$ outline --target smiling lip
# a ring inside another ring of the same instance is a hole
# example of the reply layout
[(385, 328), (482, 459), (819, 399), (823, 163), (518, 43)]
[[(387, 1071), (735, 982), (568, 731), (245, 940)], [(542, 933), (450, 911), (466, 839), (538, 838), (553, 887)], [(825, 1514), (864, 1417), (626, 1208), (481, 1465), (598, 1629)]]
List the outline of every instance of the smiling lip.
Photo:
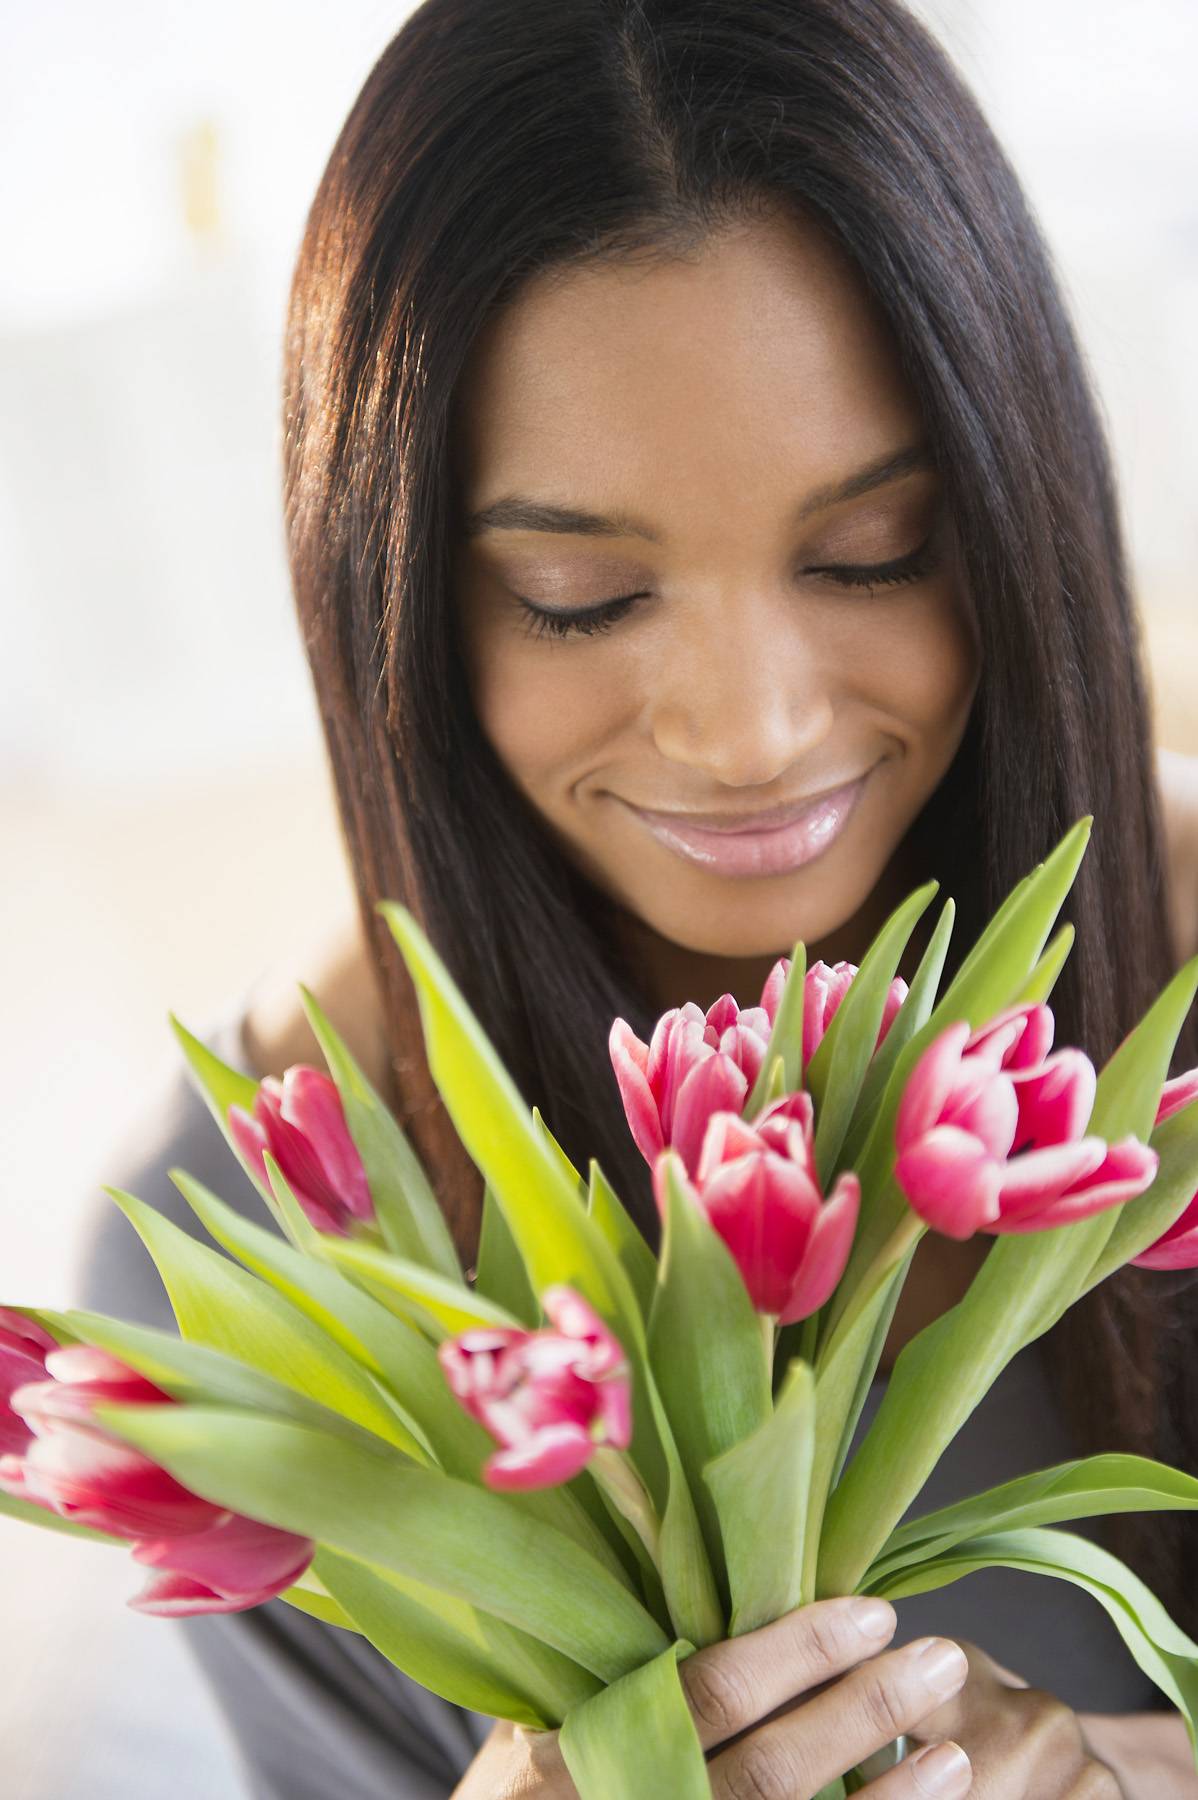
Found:
[(869, 772), (852, 783), (791, 809), (779, 819), (778, 809), (758, 815), (772, 821), (763, 829), (742, 821), (722, 828), (694, 822), (713, 816), (651, 811), (625, 803), (663, 845), (714, 873), (730, 876), (760, 876), (788, 872), (816, 858), (836, 839), (855, 808)]

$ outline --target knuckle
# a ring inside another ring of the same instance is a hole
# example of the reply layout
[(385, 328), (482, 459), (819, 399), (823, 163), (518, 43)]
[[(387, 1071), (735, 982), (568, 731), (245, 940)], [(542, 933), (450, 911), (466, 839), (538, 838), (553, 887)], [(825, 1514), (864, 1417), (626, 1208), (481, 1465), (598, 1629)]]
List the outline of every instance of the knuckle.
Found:
[(829, 1611), (817, 1605), (807, 1609), (806, 1619), (800, 1611), (804, 1629), (804, 1648), (807, 1662), (815, 1673), (837, 1667), (843, 1662), (845, 1651), (845, 1632), (843, 1615), (837, 1611)]
[(1088, 1762), (1071, 1792), (1072, 1800), (1123, 1800), (1123, 1788), (1111, 1769), (1103, 1764)]
[(738, 1664), (726, 1658), (696, 1653), (680, 1663), (688, 1700), (700, 1723), (715, 1731), (729, 1734), (752, 1718), (750, 1696)]
[(730, 1800), (792, 1800), (795, 1789), (795, 1771), (777, 1742), (758, 1737), (747, 1740), (730, 1774), (727, 1790)]
[(1029, 1729), (1042, 1739), (1050, 1743), (1065, 1739), (1080, 1743), (1080, 1731), (1075, 1713), (1065, 1702), (1046, 1690), (1027, 1688), (1020, 1697), (1029, 1719)]
[(883, 1663), (868, 1673), (862, 1684), (859, 1701), (867, 1724), (872, 1729), (878, 1729), (890, 1737), (899, 1736), (909, 1721), (902, 1697)]

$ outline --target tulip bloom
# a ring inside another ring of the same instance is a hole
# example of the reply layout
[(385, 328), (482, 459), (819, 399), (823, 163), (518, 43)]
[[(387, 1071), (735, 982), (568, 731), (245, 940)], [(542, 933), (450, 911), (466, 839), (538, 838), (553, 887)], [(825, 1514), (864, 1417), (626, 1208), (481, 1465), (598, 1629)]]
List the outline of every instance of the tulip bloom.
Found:
[[(735, 1259), (754, 1307), (785, 1325), (804, 1318), (819, 1309), (831, 1295), (847, 1264), (858, 1215), (861, 1186), (854, 1171), (842, 1171), (826, 1201), (820, 1192), (814, 1154), (812, 1100), (806, 1091), (784, 1095), (763, 1110), (751, 1124), (732, 1112), (717, 1113), (710, 1119), (693, 1183), (683, 1176), (684, 1191), (705, 1213)], [(664, 1155), (654, 1164), (654, 1192), (659, 1211), (665, 1217), (667, 1161)]]
[(321, 1231), (350, 1236), (352, 1221), (374, 1222), (375, 1211), (363, 1164), (348, 1129), (336, 1083), (326, 1074), (302, 1063), (287, 1068), (282, 1079), (268, 1075), (260, 1081), (251, 1114), (236, 1104), (228, 1108), (229, 1129), (245, 1161), (269, 1193), (270, 1187), (262, 1152), (269, 1150), (312, 1226)]
[(438, 1345), (437, 1355), (450, 1387), (467, 1412), (484, 1426), (502, 1447), (487, 1460), (482, 1473), (487, 1485), (497, 1490), (538, 1488), (568, 1481), (590, 1461), (599, 1446), (626, 1449), (632, 1434), (629, 1366), (623, 1348), (582, 1296), (565, 1284), (554, 1284), (544, 1291), (541, 1301), (553, 1327), (530, 1332), (521, 1328), (472, 1327)]
[(646, 1046), (622, 1017), (614, 1019), (609, 1035), (609, 1052), (634, 1140), (651, 1166), (667, 1144), (679, 1153), (689, 1175), (695, 1170), (707, 1123), (713, 1113), (725, 1110), (740, 1112), (764, 1062), (772, 1022), (763, 1006), (740, 1009), (731, 994), (723, 994), (706, 1012), (690, 1001), (661, 1015)]
[(895, 1177), (914, 1211), (934, 1230), (961, 1240), (980, 1230), (991, 1234), (1040, 1230), (1078, 1220), (1141, 1194), (1153, 1181), (1160, 1157), (1132, 1135), (1112, 1144), (1086, 1133), (1098, 1080), (1088, 1056), (1073, 1047), (1049, 1053), (1055, 1023), (1049, 1007), (1038, 1004), (1009, 1007), (972, 1034), (967, 1020), (953, 1023), (929, 1044), (911, 1072), (897, 1111)]
[[(780, 957), (767, 977), (758, 1006), (741, 1009), (731, 994), (724, 994), (705, 1012), (693, 1001), (662, 1014), (647, 1046), (622, 1017), (614, 1019), (609, 1035), (609, 1052), (634, 1140), (651, 1166), (665, 1147), (675, 1148), (693, 1180), (709, 1118), (719, 1111), (741, 1112), (762, 1067), (791, 961)], [(808, 1064), (858, 969), (852, 963), (840, 962), (831, 967), (818, 960), (804, 976), (802, 1063)], [(890, 985), (874, 1050), (882, 1043), (909, 987), (897, 976)]]
[[(1134, 1265), (1151, 1269), (1178, 1269), (1198, 1266), (1198, 1191), (1177, 1219), (1163, 1235), (1139, 1255), (1131, 1259)], [(1198, 1099), (1198, 1068), (1183, 1074), (1164, 1084), (1154, 1123), (1159, 1124), (1192, 1100)]]
[(11, 1396), (18, 1387), (44, 1379), (46, 1354), (58, 1348), (57, 1342), (41, 1327), (22, 1314), (0, 1307), (0, 1452), (18, 1455), (23, 1452), (33, 1435), (27, 1424), (11, 1407)]
[[(96, 1401), (173, 1405), (172, 1397), (107, 1352), (82, 1344), (58, 1348), (52, 1341), (41, 1372), (50, 1379), (25, 1382), (0, 1399), (0, 1432), (7, 1414), (21, 1421), (25, 1441), (21, 1453), (0, 1455), (0, 1489), (73, 1521), (130, 1541), (133, 1559), (160, 1570), (127, 1604), (133, 1609), (156, 1616), (242, 1611), (278, 1594), (301, 1577), (316, 1551), (314, 1541), (247, 1518), (202, 1499), (174, 1479), (165, 1469), (106, 1430), (93, 1415)], [(12, 1424), (0, 1443), (11, 1440)]]
[[(804, 979), (802, 1061), (805, 1069), (812, 1059), (840, 1004), (859, 971), (858, 965), (841, 959), (829, 967), (821, 958), (806, 971)], [(889, 985), (874, 1049), (874, 1054), (884, 1041), (899, 1008), (908, 995), (908, 984), (900, 977), (894, 977)], [(766, 982), (761, 1001), (772, 1025), (791, 964), (790, 958), (780, 958)]]

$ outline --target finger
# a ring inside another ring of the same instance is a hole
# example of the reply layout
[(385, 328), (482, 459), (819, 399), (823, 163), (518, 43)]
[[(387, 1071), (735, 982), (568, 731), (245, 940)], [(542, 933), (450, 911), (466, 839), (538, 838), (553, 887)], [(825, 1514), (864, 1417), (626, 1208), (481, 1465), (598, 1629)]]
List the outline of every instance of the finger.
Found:
[(924, 1800), (934, 1796), (936, 1800), (957, 1800), (970, 1792), (973, 1782), (973, 1770), (969, 1758), (959, 1744), (949, 1741), (927, 1746), (902, 1761), (893, 1769), (859, 1790), (869, 1800)]
[(895, 1738), (914, 1729), (928, 1713), (959, 1689), (968, 1676), (968, 1662), (957, 1645), (946, 1639), (926, 1638), (868, 1660), (784, 1715), (755, 1729), (707, 1764), (713, 1795), (722, 1800), (750, 1793), (762, 1800), (790, 1800), (811, 1796)]
[(803, 1694), (876, 1654), (890, 1640), (898, 1622), (890, 1603), (875, 1599), (836, 1598), (807, 1604), (756, 1630), (700, 1649), (679, 1662), (679, 1678), (702, 1745), (705, 1750), (736, 1736), (797, 1695)]

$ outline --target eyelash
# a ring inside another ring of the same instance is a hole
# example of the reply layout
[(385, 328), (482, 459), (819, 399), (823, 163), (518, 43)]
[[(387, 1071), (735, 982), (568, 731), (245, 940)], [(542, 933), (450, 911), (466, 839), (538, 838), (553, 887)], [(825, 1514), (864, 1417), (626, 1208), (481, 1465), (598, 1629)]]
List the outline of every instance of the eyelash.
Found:
[[(574, 635), (590, 636), (607, 630), (621, 619), (634, 602), (647, 597), (643, 592), (614, 598), (577, 612), (552, 611), (540, 608), (521, 596), (515, 596), (527, 615), (525, 635), (536, 637), (548, 635), (559, 639)], [(932, 572), (937, 565), (930, 536), (917, 550), (906, 557), (883, 565), (829, 567), (812, 571), (826, 576), (838, 585), (851, 588), (897, 587), (920, 580)]]

